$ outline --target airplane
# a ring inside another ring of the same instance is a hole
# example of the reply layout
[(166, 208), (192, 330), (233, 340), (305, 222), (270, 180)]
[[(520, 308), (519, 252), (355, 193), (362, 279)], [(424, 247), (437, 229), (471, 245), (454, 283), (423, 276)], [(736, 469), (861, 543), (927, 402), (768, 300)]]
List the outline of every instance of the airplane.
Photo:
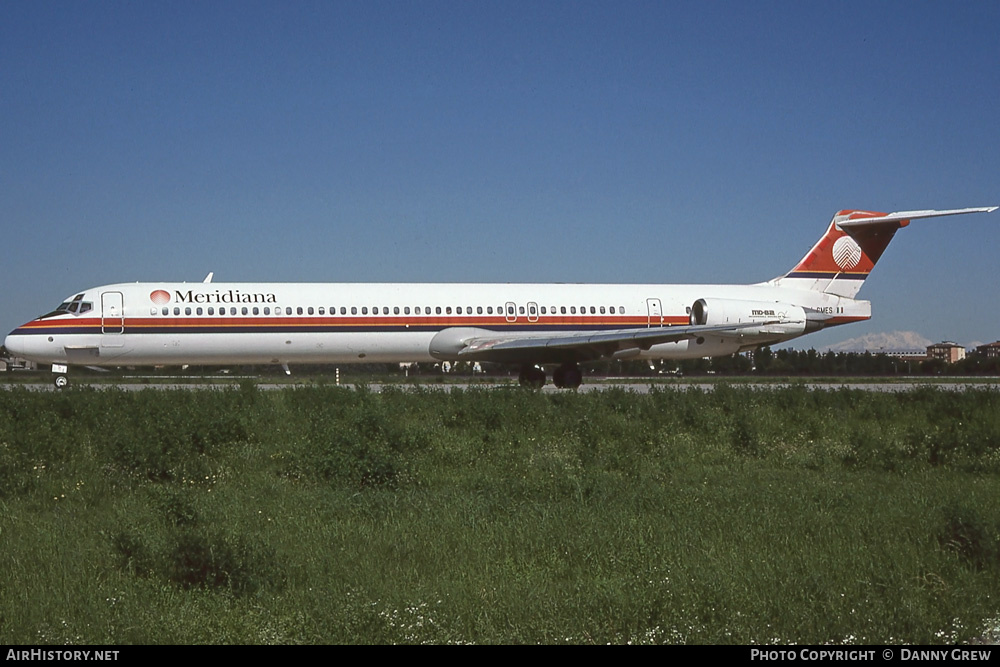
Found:
[(577, 388), (582, 382), (581, 363), (609, 359), (680, 359), (722, 356), (779, 343), (832, 326), (871, 319), (871, 303), (854, 298), (898, 229), (917, 219), (996, 211), (997, 207), (885, 212), (839, 210), (820, 239), (788, 273), (762, 283), (737, 285), (386, 283), (214, 283), (211, 272), (202, 283), (135, 282), (101, 286), (74, 293), (53, 310), (13, 330), (4, 341), (10, 355), (52, 365), (56, 387), (66, 387), (68, 366), (276, 364), (289, 373), (289, 364), (487, 361), (520, 365), (520, 384), (540, 389), (545, 383), (547, 367), (557, 388)]

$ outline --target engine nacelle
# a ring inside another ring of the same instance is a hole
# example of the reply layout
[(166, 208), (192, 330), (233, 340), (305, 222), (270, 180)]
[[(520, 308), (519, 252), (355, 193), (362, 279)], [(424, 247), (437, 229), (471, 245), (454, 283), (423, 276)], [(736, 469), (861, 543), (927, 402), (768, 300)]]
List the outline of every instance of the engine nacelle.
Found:
[(465, 349), (468, 341), (474, 338), (487, 337), (496, 333), (487, 330), (471, 327), (451, 327), (442, 330), (433, 337), (429, 346), (429, 353), (436, 359), (450, 361), (460, 360), (459, 353)]
[(759, 327), (746, 327), (739, 330), (739, 335), (745, 337), (795, 336), (805, 332), (807, 319), (805, 311), (802, 307), (778, 302), (765, 302), (728, 299), (702, 298), (695, 301), (690, 310), (690, 324), (711, 326), (756, 323)]

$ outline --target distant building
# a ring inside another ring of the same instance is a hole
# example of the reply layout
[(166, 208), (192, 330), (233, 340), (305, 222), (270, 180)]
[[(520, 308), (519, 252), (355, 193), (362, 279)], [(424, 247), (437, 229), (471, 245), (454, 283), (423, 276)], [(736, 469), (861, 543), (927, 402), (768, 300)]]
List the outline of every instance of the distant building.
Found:
[(963, 346), (951, 341), (940, 342), (927, 347), (927, 360), (941, 360), (948, 364), (963, 360), (966, 356), (966, 352)]
[(874, 354), (884, 354), (889, 357), (911, 361), (923, 361), (927, 359), (927, 354), (926, 350), (880, 350), (871, 352)]
[(987, 358), (1000, 358), (1000, 341), (982, 345), (976, 347), (976, 352)]

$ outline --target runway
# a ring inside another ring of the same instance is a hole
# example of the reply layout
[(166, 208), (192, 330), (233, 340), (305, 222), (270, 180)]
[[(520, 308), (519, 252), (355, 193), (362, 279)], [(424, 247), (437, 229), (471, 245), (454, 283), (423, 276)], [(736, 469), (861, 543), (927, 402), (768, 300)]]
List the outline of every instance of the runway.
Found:
[[(764, 391), (800, 387), (815, 391), (853, 390), (886, 393), (902, 393), (924, 388), (935, 388), (942, 391), (965, 391), (971, 389), (999, 391), (1000, 379), (962, 378), (947, 381), (911, 379), (904, 381), (866, 381), (851, 379), (842, 382), (825, 379), (813, 381), (797, 378), (787, 381), (749, 382), (716, 380), (701, 382), (652, 382), (640, 380), (617, 381), (613, 380), (585, 383), (575, 390), (560, 389), (550, 384), (541, 389), (542, 394), (555, 394), (575, 391), (584, 393), (617, 390), (646, 394), (656, 390), (685, 392), (694, 390), (709, 392), (720, 386), (739, 390)], [(380, 392), (386, 389), (437, 391), (470, 390), (521, 391), (522, 387), (512, 382), (486, 382), (360, 383), (322, 384), (305, 381), (280, 383), (270, 382), (255, 382), (254, 387), (264, 391), (323, 386), (339, 386), (347, 388), (365, 387), (368, 391)], [(123, 391), (160, 390), (190, 390), (205, 389), (222, 390), (241, 386), (237, 379), (178, 382), (165, 377), (154, 380), (147, 378), (125, 378), (120, 382), (75, 380), (70, 387), (86, 387), (96, 389), (115, 389)], [(51, 383), (17, 383), (0, 384), (9, 388), (22, 387), (38, 391), (57, 390)]]

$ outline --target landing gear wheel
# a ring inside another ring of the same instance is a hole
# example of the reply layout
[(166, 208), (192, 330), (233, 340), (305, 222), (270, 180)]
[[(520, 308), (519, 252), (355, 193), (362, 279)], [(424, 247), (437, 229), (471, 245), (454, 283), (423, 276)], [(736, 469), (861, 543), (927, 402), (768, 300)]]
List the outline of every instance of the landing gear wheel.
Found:
[(534, 366), (523, 366), (519, 375), (519, 382), (521, 386), (527, 387), (533, 389), (540, 389), (544, 386), (546, 379), (545, 372), (541, 369)]
[(69, 383), (67, 375), (60, 374), (55, 376), (54, 380), (54, 384), (55, 388), (59, 389), (63, 389), (67, 387)]
[(556, 386), (560, 388), (564, 388), (577, 389), (582, 383), (582, 373), (577, 364), (565, 364), (557, 368), (553, 373), (553, 381)]

